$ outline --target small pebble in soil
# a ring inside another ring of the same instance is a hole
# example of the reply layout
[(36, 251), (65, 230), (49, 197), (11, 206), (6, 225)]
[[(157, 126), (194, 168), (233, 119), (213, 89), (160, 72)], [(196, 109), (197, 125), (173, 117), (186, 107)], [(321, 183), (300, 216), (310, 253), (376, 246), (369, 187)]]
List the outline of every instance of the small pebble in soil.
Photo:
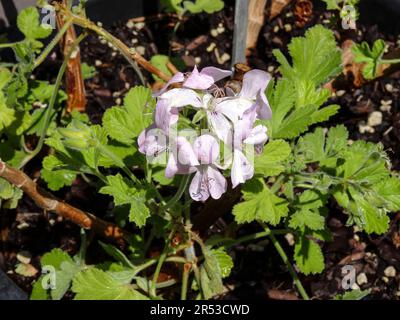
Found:
[(290, 31), (291, 33), (292, 28), (293, 27), (289, 24), (285, 24), (284, 27), (285, 31), (289, 33)]
[(210, 31), (210, 35), (213, 37), (217, 37), (219, 34), (217, 29), (211, 29)]
[(368, 118), (368, 125), (372, 127), (378, 126), (382, 124), (382, 112), (378, 111), (375, 111), (371, 113)]
[(33, 80), (37, 79), (36, 78), (35, 75), (30, 75), (30, 79)]
[(216, 29), (219, 35), (220, 34), (221, 34), (225, 32), (225, 27), (221, 26), (220, 26)]
[(97, 59), (95, 61), (95, 65), (96, 67), (100, 67), (102, 65), (102, 61)]
[(285, 236), (285, 238), (287, 241), (289, 245), (289, 246), (293, 246), (295, 243), (294, 237), (292, 233), (287, 233)]
[(386, 91), (390, 92), (389, 93), (393, 92), (393, 85), (389, 83), (388, 82), (385, 86)]
[(29, 228), (30, 225), (26, 222), (23, 222), (17, 225), (17, 229), (22, 230)]
[(16, 257), (18, 261), (22, 262), (20, 263), (28, 264), (30, 263), (32, 256), (28, 251), (22, 251), (18, 253)]
[(140, 30), (144, 28), (145, 27), (145, 23), (143, 22), (138, 22), (135, 24), (135, 28), (138, 30)]
[(122, 101), (121, 98), (117, 98), (115, 101), (116, 105), (121, 105)]
[(98, 21), (97, 24), (97, 26), (102, 27), (103, 26), (102, 22)]
[(105, 38), (100, 38), (100, 42), (102, 45), (106, 45), (107, 44), (107, 40), (103, 39)]
[(112, 52), (111, 55), (113, 57), (117, 56), (118, 53), (116, 52)]
[(390, 267), (387, 267), (384, 271), (385, 276), (389, 278), (392, 278), (396, 276), (396, 269), (392, 266), (388, 266)]
[(392, 103), (392, 100), (381, 100), (380, 103), (381, 103), (380, 110), (384, 112), (390, 112)]
[(207, 52), (212, 52), (216, 46), (216, 43), (212, 42), (206, 49)]
[(339, 90), (336, 92), (336, 96), (339, 97), (343, 96), (346, 92), (345, 90)]
[(388, 283), (389, 282), (389, 278), (385, 276), (384, 276), (381, 278), (383, 282)]
[(273, 28), (273, 32), (276, 33), (280, 30), (279, 26), (277, 25)]
[(369, 133), (374, 133), (375, 131), (375, 129), (369, 125), (368, 125), (363, 121), (361, 121), (358, 125), (359, 132), (362, 134)]
[(196, 65), (199, 65), (201, 62), (201, 57), (195, 57), (194, 60)]
[(364, 285), (362, 284), (366, 284), (368, 283), (368, 279), (365, 273), (360, 273), (357, 277), (357, 284), (360, 286)]
[(356, 233), (353, 237), (354, 240), (358, 242), (360, 241), (360, 238)]
[(130, 83), (126, 82), (125, 83), (125, 88), (129, 90), (130, 88)]
[(50, 225), (53, 226), (54, 226), (56, 222), (55, 219), (50, 219), (49, 222)]
[(138, 39), (136, 38), (132, 38), (131, 41), (132, 44), (137, 44), (138, 43)]
[(267, 69), (268, 72), (272, 74), (275, 70), (274, 66), (269, 66)]
[(138, 46), (137, 45), (136, 50), (139, 54), (143, 56), (145, 53), (145, 47), (143, 46)]
[(129, 29), (133, 29), (134, 28), (134, 24), (133, 21), (129, 21), (126, 23), (126, 27)]

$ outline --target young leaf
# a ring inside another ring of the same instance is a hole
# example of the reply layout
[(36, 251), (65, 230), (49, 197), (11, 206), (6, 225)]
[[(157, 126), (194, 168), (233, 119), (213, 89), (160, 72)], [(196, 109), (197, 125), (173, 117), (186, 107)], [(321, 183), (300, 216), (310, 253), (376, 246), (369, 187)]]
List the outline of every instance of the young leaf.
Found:
[(205, 297), (205, 299), (209, 299), (223, 291), (222, 274), (221, 267), (217, 259), (218, 253), (215, 256), (210, 249), (206, 247), (203, 248), (204, 262), (200, 268), (200, 278), (202, 291)]
[(233, 213), (237, 222), (242, 223), (250, 222), (257, 220), (275, 225), (279, 223), (282, 217), (285, 217), (288, 213), (288, 204), (285, 200), (273, 194), (263, 181), (258, 179), (252, 179), (243, 186), (242, 190), (244, 201), (234, 206)]
[(225, 278), (229, 276), (234, 265), (231, 256), (227, 253), (223, 247), (218, 248), (209, 250), (211, 251), (209, 252), (215, 257), (220, 269), (222, 278)]
[(52, 30), (51, 28), (41, 26), (39, 20), (39, 14), (38, 10), (34, 7), (30, 7), (23, 9), (20, 13), (17, 18), (17, 25), (20, 31), (24, 34), (26, 38), (31, 40), (38, 39), (42, 39), (47, 37), (51, 34)]
[(80, 272), (76, 275), (73, 281), (72, 290), (76, 294), (74, 298), (76, 300), (147, 300), (148, 298), (139, 292), (133, 289), (130, 284), (125, 284), (120, 282), (114, 278), (108, 273), (104, 271), (95, 268), (91, 268)]
[(220, 11), (224, 8), (224, 2), (221, 0), (195, 0), (195, 2), (189, 1), (185, 1), (183, 2), (184, 6), (184, 8), (193, 14), (199, 13), (203, 11), (209, 14)]
[(100, 189), (100, 193), (109, 195), (113, 197), (115, 205), (119, 206), (122, 205), (130, 205), (129, 221), (134, 222), (137, 226), (141, 227), (145, 225), (147, 219), (150, 215), (150, 211), (146, 204), (146, 191), (135, 188), (130, 182), (125, 179), (119, 174), (113, 176), (107, 176), (108, 185)]
[(48, 155), (50, 156), (45, 157), (42, 164), (43, 168), (41, 171), (41, 176), (51, 190), (56, 191), (60, 189), (65, 186), (71, 186), (77, 175), (74, 171), (64, 169), (60, 169), (64, 166), (63, 162), (53, 155)]
[(348, 291), (343, 294), (336, 295), (334, 298), (334, 300), (362, 300), (362, 299), (370, 294), (371, 290), (363, 290), (358, 289), (354, 290)]
[[(168, 70), (167, 64), (169, 61), (169, 57), (165, 55), (153, 55), (150, 60), (150, 63), (156, 67), (160, 70), (165, 74), (169, 76), (171, 76), (173, 75), (169, 69)], [(152, 75), (155, 81), (163, 81), (162, 79), (157, 76), (153, 74)]]
[(386, 47), (386, 43), (381, 39), (377, 39), (374, 43), (372, 48), (370, 48), (367, 42), (362, 42), (361, 44), (357, 44), (353, 47), (354, 61), (357, 63), (364, 63), (363, 70), (362, 68), (362, 73), (365, 79), (374, 79), (376, 76), (378, 67), (381, 62), (382, 57), (385, 52)]

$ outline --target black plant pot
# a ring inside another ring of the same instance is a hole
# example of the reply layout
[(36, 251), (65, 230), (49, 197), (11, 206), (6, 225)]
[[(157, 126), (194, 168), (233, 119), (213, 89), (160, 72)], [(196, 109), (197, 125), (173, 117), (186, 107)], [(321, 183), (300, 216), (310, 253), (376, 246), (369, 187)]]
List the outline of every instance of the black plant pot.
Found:
[(26, 294), (17, 286), (15, 284), (0, 268), (0, 300), (25, 300), (28, 298)]

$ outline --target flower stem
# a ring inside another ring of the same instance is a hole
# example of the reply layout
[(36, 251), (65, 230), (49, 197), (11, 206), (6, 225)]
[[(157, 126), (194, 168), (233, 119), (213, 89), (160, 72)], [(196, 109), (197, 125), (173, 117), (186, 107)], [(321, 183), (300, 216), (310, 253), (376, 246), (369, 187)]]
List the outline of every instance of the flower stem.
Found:
[(268, 235), (271, 241), (275, 247), (277, 251), (286, 265), (290, 274), (291, 275), (298, 290), (301, 296), (304, 300), (309, 300), (309, 297), (304, 288), (297, 274), (289, 260), (285, 252), (273, 233), (266, 224), (262, 223), (261, 224), (265, 230), (265, 231), (269, 233)]
[(188, 286), (189, 275), (191, 268), (191, 263), (185, 263), (183, 266), (182, 284), (181, 289), (181, 300), (186, 300), (187, 296)]
[(184, 175), (181, 179), (181, 181), (177, 192), (167, 203), (164, 207), (163, 210), (168, 210), (168, 209), (173, 207), (180, 199), (184, 193), (188, 184), (190, 177), (190, 175)]
[(386, 64), (395, 64), (400, 63), (400, 59), (381, 59), (381, 63)]
[(74, 22), (70, 18), (58, 32), (56, 35), (47, 46), (41, 53), (37, 58), (34, 63), (34, 68), (38, 67), (45, 59), (58, 43), (64, 35), (67, 30), (72, 24)]
[(57, 76), (52, 95), (49, 102), (49, 105), (46, 110), (45, 113), (44, 125), (43, 125), (38, 144), (32, 152), (22, 160), (18, 168), (19, 169), (23, 168), (25, 165), (37, 155), (38, 155), (42, 148), (46, 137), (47, 131), (49, 127), (51, 119), (51, 115), (54, 108), (55, 103), (60, 86), (66, 69), (67, 65), (72, 53), (83, 39), (86, 37), (86, 33), (82, 33), (75, 41), (72, 45), (70, 52), (66, 56), (60, 69)]

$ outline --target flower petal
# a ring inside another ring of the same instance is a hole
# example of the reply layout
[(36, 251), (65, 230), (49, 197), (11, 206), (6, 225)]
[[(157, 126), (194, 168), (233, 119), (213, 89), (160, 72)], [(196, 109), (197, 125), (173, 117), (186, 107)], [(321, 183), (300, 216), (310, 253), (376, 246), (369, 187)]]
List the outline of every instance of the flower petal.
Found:
[(254, 103), (250, 100), (245, 98), (235, 97), (231, 97), (223, 99), (216, 104), (214, 111), (224, 114), (227, 118), (235, 124), (243, 115), (245, 111), (249, 109)]
[(177, 122), (179, 118), (179, 113), (177, 108), (173, 108), (168, 104), (168, 100), (160, 99), (158, 100), (155, 110), (155, 123), (157, 127), (161, 129), (166, 133), (170, 132), (169, 131), (170, 126)]
[(192, 106), (196, 108), (200, 108), (202, 106), (202, 102), (199, 96), (194, 90), (182, 88), (175, 88), (166, 92), (159, 97), (159, 99), (165, 100), (167, 104), (171, 107), (180, 108), (188, 105)]
[(229, 120), (221, 113), (213, 111), (207, 111), (207, 118), (210, 129), (217, 135), (217, 137), (227, 144), (231, 141), (232, 137), (232, 126)]
[(196, 65), (193, 70), (187, 79), (184, 81), (183, 86), (187, 88), (194, 89), (203, 90), (207, 89), (212, 85), (214, 84), (214, 80), (212, 76), (205, 74), (200, 74), (198, 70)]
[(261, 145), (265, 143), (268, 140), (267, 129), (266, 127), (262, 125), (259, 125), (253, 128), (248, 136), (243, 142), (247, 144), (257, 145)]
[(139, 151), (147, 156), (156, 157), (167, 149), (167, 138), (163, 131), (155, 127), (154, 124), (142, 131), (138, 138)]
[(198, 170), (193, 178), (191, 183), (189, 187), (189, 192), (192, 199), (196, 201), (204, 201), (208, 199), (210, 195), (208, 187), (206, 182), (207, 176), (202, 168)]
[(238, 184), (243, 183), (247, 180), (252, 178), (254, 174), (254, 168), (253, 166), (244, 155), (240, 150), (235, 149), (234, 152), (234, 158), (231, 170), (231, 179), (233, 188), (235, 188)]
[(238, 96), (245, 97), (251, 99), (256, 99), (256, 95), (260, 90), (263, 92), (265, 91), (271, 78), (270, 74), (264, 71), (255, 69), (244, 74), (242, 88)]
[(200, 164), (210, 164), (214, 163), (217, 159), (219, 155), (219, 144), (217, 140), (212, 136), (208, 134), (204, 134), (199, 137), (194, 141), (193, 148), (194, 152), (199, 160)]
[(212, 198), (215, 199), (219, 199), (223, 193), (225, 193), (227, 189), (227, 182), (224, 176), (213, 166), (208, 166), (207, 171), (207, 180), (209, 192)]
[(206, 67), (201, 70), (200, 74), (212, 77), (214, 82), (216, 82), (226, 77), (231, 76), (232, 72), (233, 71), (227, 70), (225, 70), (214, 67)]
[(154, 97), (157, 97), (163, 94), (168, 88), (171, 84), (182, 82), (184, 81), (184, 74), (180, 72), (178, 72), (167, 82), (161, 90), (153, 94)]
[(272, 111), (266, 96), (264, 90), (263, 91), (259, 91), (259, 92), (256, 99), (257, 111), (258, 118), (264, 120), (271, 119), (272, 115)]

